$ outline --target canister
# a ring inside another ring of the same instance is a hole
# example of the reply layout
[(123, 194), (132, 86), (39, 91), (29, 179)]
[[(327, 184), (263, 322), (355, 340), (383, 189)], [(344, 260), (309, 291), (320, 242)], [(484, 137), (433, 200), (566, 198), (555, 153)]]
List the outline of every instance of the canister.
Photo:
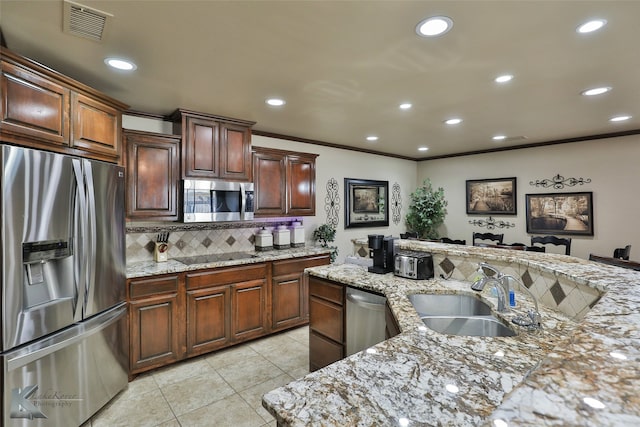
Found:
[(277, 249), (286, 249), (291, 247), (290, 240), (290, 231), (286, 225), (280, 225), (275, 229), (273, 234), (274, 238), (274, 247)]
[(255, 238), (255, 247), (256, 251), (267, 251), (273, 249), (273, 237), (271, 233), (264, 227), (256, 233)]
[(304, 247), (305, 243), (305, 235), (304, 228), (299, 221), (293, 221), (290, 228), (290, 232), (291, 246), (295, 248)]

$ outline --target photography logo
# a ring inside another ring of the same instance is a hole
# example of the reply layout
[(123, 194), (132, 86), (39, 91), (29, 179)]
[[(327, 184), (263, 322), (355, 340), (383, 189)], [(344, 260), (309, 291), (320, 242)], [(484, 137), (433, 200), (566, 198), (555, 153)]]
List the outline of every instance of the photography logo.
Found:
[(23, 388), (16, 388), (12, 389), (12, 397), (10, 411), (10, 418), (27, 419), (44, 419), (48, 418), (42, 411), (55, 408), (66, 408), (71, 407), (74, 403), (82, 400), (78, 395), (65, 393), (56, 390), (50, 389), (43, 392), (38, 392), (38, 385), (30, 385)]
[(38, 389), (38, 385), (31, 385), (21, 389), (17, 388), (12, 389), (12, 396), (10, 414), (10, 418), (25, 418), (29, 419), (44, 418), (48, 418), (28, 399), (34, 395)]

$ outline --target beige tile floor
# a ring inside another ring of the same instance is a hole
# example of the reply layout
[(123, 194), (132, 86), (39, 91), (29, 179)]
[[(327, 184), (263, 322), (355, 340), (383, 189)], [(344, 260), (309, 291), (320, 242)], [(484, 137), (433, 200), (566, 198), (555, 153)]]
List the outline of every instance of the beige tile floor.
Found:
[(177, 427), (198, 426), (234, 427), (276, 426), (275, 420), (262, 406), (261, 399), (263, 394), (308, 373), (308, 326), (293, 330), (185, 361), (138, 376), (129, 386), (95, 415), (82, 427), (147, 426)]

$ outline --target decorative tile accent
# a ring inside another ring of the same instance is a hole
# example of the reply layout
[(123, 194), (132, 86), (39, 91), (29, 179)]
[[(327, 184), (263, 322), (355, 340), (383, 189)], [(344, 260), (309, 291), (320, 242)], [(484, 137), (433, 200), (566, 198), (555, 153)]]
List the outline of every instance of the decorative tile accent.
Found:
[(550, 289), (551, 293), (556, 304), (558, 306), (561, 304), (566, 297), (566, 295), (562, 287), (558, 281), (556, 281), (552, 287)]
[(212, 244), (212, 240), (208, 237), (207, 237), (202, 241), (202, 245), (206, 247), (207, 248)]
[(186, 243), (181, 239), (182, 240), (178, 240), (175, 244), (175, 246), (182, 250), (186, 245)]
[(521, 277), (521, 279), (523, 283), (527, 289), (530, 289), (533, 283), (533, 280), (530, 275), (529, 270), (526, 270), (524, 274)]
[(446, 258), (441, 262), (439, 263), (440, 267), (441, 267), (445, 274), (449, 274), (454, 270), (455, 266), (449, 259), (450, 258)]
[(236, 241), (236, 239), (232, 236), (230, 236), (230, 237), (226, 239), (226, 243), (230, 246), (234, 246), (233, 245)]
[(358, 255), (363, 258), (368, 256), (368, 251), (362, 246), (361, 245), (357, 252)]

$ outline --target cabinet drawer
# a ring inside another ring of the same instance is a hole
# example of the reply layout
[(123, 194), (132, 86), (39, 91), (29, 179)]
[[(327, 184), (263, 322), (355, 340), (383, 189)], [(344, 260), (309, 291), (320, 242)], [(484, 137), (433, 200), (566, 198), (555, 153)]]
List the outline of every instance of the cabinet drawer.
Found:
[(130, 299), (136, 299), (152, 295), (167, 293), (174, 293), (178, 291), (179, 283), (179, 276), (167, 276), (169, 277), (149, 278), (129, 281), (129, 293)]
[(344, 343), (344, 321), (343, 323), (344, 312), (343, 308), (322, 299), (310, 296), (310, 329), (319, 333), (339, 343)]
[(309, 291), (310, 295), (325, 299), (341, 306), (344, 304), (344, 286), (310, 276), (309, 279)]
[(280, 276), (298, 272), (302, 272), (306, 268), (316, 266), (329, 264), (329, 255), (323, 255), (307, 258), (278, 261), (273, 261), (273, 276)]
[(309, 337), (309, 360), (310, 370), (314, 371), (344, 358), (344, 346), (329, 340), (311, 331)]
[(216, 285), (220, 285), (238, 283), (266, 278), (266, 264), (262, 263), (260, 264), (237, 267), (231, 267), (192, 273), (188, 273), (186, 277), (186, 282), (187, 289), (194, 289)]

